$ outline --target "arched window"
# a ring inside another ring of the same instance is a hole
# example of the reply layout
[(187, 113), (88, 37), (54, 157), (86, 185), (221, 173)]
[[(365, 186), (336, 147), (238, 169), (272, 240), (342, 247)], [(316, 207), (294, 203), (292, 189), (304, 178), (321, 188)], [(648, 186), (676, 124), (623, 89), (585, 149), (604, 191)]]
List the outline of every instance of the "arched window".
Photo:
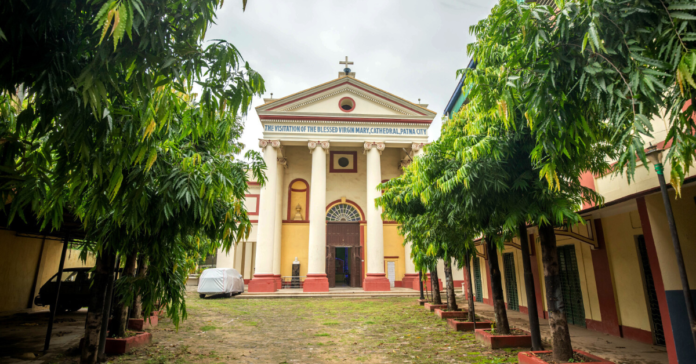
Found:
[(338, 222), (356, 222), (361, 221), (361, 216), (355, 207), (348, 204), (337, 204), (330, 209), (327, 213), (326, 218), (327, 221)]

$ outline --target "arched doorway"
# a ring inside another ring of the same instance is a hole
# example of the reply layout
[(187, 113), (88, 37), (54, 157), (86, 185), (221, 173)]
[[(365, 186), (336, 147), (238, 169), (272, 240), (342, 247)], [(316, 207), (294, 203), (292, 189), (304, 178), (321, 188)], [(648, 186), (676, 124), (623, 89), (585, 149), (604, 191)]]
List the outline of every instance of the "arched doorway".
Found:
[(329, 282), (329, 288), (340, 286), (349, 287), (361, 287), (362, 279), (362, 266), (360, 240), (360, 222), (363, 218), (358, 208), (348, 203), (338, 203), (330, 206), (326, 215), (327, 224), (326, 251), (326, 272)]

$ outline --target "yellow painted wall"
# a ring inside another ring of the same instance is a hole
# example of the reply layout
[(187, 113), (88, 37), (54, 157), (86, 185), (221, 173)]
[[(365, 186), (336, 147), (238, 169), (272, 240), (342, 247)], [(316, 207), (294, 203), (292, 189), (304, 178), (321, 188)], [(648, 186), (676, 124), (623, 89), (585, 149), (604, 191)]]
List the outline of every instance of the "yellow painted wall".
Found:
[[(661, 270), (665, 290), (682, 290), (681, 283), (678, 272), (677, 263), (662, 197), (659, 193), (645, 197), (646, 204)], [(682, 190), (682, 197), (676, 200), (674, 190), (670, 190), (670, 197), (677, 230), (683, 254), (689, 282), (694, 286), (692, 282), (696, 282), (696, 264), (691, 263), (696, 261), (696, 224), (694, 218), (696, 214), (696, 204), (694, 198), (696, 194), (696, 186), (685, 186)]]
[[(479, 265), (481, 278), (482, 288), (482, 295), (484, 299), (488, 299), (490, 298), (488, 294), (488, 284), (489, 286), (486, 264), (486, 260), (480, 257), (476, 258), (479, 259)], [(472, 274), (472, 279), (474, 279), (473, 272)]]
[(300, 276), (306, 276), (308, 269), (308, 247), (309, 227), (309, 223), (292, 223), (290, 224), (282, 224), (281, 241), (281, 276), (292, 276), (292, 264), (296, 256), (300, 262)]
[(643, 277), (635, 238), (643, 233), (637, 210), (617, 215), (602, 218), (602, 222), (608, 257), (614, 285), (615, 297), (619, 313), (620, 324), (634, 328), (651, 331), (650, 320), (648, 314), (647, 302), (645, 296)]
[(386, 224), (383, 226), (384, 236), (384, 256), (398, 256), (396, 267), (395, 281), (401, 281), (405, 274), (405, 252), (403, 244), (404, 239), (398, 232), (398, 225), (394, 224)]
[[(59, 262), (63, 243), (57, 241), (46, 239), (44, 246), (44, 251), (41, 257), (42, 265), (38, 271), (39, 277), (36, 276), (42, 244), (42, 239), (16, 236), (14, 231), (0, 230), (0, 278), (0, 291), (3, 297), (0, 301), (0, 312), (26, 310), (31, 297), (32, 302), (35, 295), (39, 288), (58, 272)], [(79, 251), (70, 249), (67, 252), (64, 268), (69, 268), (86, 266), (90, 267), (94, 266), (94, 258), (90, 256), (85, 263), (78, 259)], [(36, 278), (36, 287), (34, 293), (31, 289)]]

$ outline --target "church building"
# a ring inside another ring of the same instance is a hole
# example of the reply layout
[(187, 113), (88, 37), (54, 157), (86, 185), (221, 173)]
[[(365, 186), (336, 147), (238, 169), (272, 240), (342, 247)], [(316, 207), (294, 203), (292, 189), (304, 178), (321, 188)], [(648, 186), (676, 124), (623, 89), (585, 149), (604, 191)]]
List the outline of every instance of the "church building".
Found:
[(282, 98), (264, 99), (265, 103), (255, 108), (263, 127), (263, 137), (259, 142), (267, 167), (267, 183), (262, 187), (252, 182), (250, 194), (246, 196), (246, 205), (254, 223), (253, 231), (246, 242), (241, 242), (227, 253), (219, 251), (217, 267), (235, 267), (248, 282), (248, 292), (273, 292), (292, 281), (294, 263), (299, 265), (299, 277), (294, 282), (306, 292), (322, 292), (338, 286), (361, 287), (366, 291), (388, 291), (393, 287), (417, 285), (417, 275), (410, 259), (410, 249), (406, 246), (395, 222), (384, 221), (374, 201), (381, 193), (377, 188), (378, 184), (400, 175), (403, 167), (422, 151), (428, 140), (428, 129), (436, 114), (425, 105), (411, 102), (356, 78), (356, 74), (347, 67), (352, 64), (346, 56), (345, 68), (336, 79)]

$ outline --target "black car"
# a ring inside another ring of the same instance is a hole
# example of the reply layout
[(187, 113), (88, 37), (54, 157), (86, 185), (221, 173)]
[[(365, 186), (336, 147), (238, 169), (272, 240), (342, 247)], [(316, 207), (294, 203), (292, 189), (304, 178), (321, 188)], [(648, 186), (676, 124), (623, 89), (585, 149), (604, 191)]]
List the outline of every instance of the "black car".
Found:
[[(90, 300), (91, 268), (68, 268), (63, 270), (60, 292), (59, 306), (56, 312), (75, 311), (88, 306)], [(35, 298), (34, 303), (38, 306), (52, 306), (55, 302), (57, 287), (57, 272), (53, 277), (40, 288), (39, 293)]]

